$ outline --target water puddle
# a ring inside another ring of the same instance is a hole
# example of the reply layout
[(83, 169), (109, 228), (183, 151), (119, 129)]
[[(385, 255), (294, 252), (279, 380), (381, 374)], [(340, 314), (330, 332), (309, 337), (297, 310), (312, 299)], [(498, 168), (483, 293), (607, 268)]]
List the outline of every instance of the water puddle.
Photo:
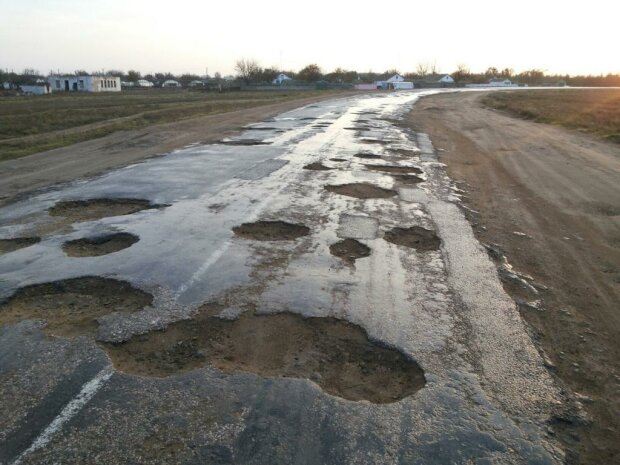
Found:
[(348, 238), (333, 244), (329, 248), (331, 254), (342, 259), (345, 263), (352, 265), (356, 259), (362, 258), (370, 256), (371, 249), (364, 244), (352, 238)]
[(281, 221), (259, 221), (252, 223), (244, 223), (241, 225), (233, 228), (233, 232), (237, 235), (249, 239), (264, 241), (293, 240), (309, 234), (310, 230), (307, 226), (299, 224), (294, 224)]
[(214, 315), (214, 309), (207, 306), (195, 318), (170, 325), (167, 329), (137, 336), (122, 344), (102, 344), (117, 370), (143, 376), (164, 377), (206, 366), (212, 366), (226, 373), (248, 372), (267, 377), (311, 379), (329, 394), (353, 401), (365, 400), (375, 403), (391, 403), (413, 394), (425, 386), (424, 372), (418, 364), (401, 353), (372, 341), (361, 327), (333, 318), (304, 318), (291, 312), (268, 315), (243, 314), (236, 320), (223, 319)]
[(397, 192), (393, 190), (384, 188), (368, 183), (349, 183), (351, 184), (333, 185), (326, 185), (324, 188), (330, 192), (361, 199), (380, 198), (387, 198), (395, 196)]
[(69, 241), (63, 244), (63, 250), (68, 256), (75, 257), (92, 257), (105, 255), (122, 250), (127, 248), (139, 241), (139, 237), (129, 233), (113, 233), (89, 238), (85, 238)]
[(136, 312), (151, 304), (153, 299), (151, 295), (133, 287), (128, 282), (105, 278), (89, 276), (34, 285), (21, 288), (0, 305), (0, 325), (11, 324), (22, 320), (33, 319), (45, 320), (47, 324), (44, 329), (46, 333), (54, 336), (71, 337), (95, 333), (97, 326), (96, 318), (115, 312)]
[(385, 233), (384, 238), (387, 241), (394, 244), (403, 246), (413, 248), (419, 251), (427, 251), (438, 250), (440, 246), (440, 240), (434, 231), (417, 226), (415, 226), (408, 228), (403, 228), (397, 227)]

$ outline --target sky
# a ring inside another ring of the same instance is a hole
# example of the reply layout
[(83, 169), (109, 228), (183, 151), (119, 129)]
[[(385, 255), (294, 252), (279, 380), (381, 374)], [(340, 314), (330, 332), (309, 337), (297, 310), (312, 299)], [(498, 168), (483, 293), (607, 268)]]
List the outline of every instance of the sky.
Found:
[(0, 0), (0, 68), (21, 72), (26, 66), (46, 74), (51, 70), (60, 72), (137, 69), (145, 74), (155, 71), (203, 74), (233, 74), (236, 61), (241, 58), (255, 59), (263, 66), (295, 71), (311, 63), (317, 63), (325, 73), (339, 67), (360, 71), (397, 69), (403, 72), (414, 71), (418, 63), (435, 63), (438, 71), (450, 73), (460, 64), (465, 64), (473, 71), (483, 71), (491, 66), (519, 71), (536, 68), (548, 73), (581, 74), (620, 73), (619, 33), (620, 1), (614, 0), (580, 2), (550, 0), (438, 1), (394, 0), (387, 2), (317, 0), (300, 2), (276, 0), (183, 1), (135, 0)]

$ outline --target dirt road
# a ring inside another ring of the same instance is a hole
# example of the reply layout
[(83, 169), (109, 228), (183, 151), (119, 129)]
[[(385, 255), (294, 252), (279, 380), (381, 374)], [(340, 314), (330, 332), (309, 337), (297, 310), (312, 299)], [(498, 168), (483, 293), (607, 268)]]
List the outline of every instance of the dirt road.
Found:
[(419, 100), (407, 120), (411, 127), (429, 134), (435, 145), (441, 149), (440, 160), (447, 164), (448, 173), (464, 189), (464, 203), (474, 210), (469, 214), (480, 242), (493, 245), (491, 252), (500, 265), (502, 253), (517, 272), (532, 276), (535, 289), (530, 289), (504, 269), (504, 288), (518, 301), (540, 301), (540, 305), (520, 304), (521, 313), (531, 326), (539, 347), (548, 355), (547, 365), (568, 388), (577, 393), (592, 421), (588, 426), (569, 416), (550, 426), (562, 437), (569, 450), (569, 463), (599, 464), (620, 462), (620, 299), (620, 147), (591, 137), (552, 126), (519, 120), (482, 107), (478, 102), (481, 94), (463, 93), (433, 96)]
[(60, 183), (72, 181), (79, 178), (97, 175), (107, 170), (127, 165), (149, 157), (164, 154), (194, 143), (210, 143), (239, 132), (240, 128), (247, 124), (265, 119), (288, 110), (333, 97), (316, 97), (301, 99), (175, 122), (150, 126), (140, 130), (120, 131), (104, 137), (16, 159), (0, 161), (0, 172), (3, 180), (0, 186), (0, 205), (8, 203), (17, 196)]

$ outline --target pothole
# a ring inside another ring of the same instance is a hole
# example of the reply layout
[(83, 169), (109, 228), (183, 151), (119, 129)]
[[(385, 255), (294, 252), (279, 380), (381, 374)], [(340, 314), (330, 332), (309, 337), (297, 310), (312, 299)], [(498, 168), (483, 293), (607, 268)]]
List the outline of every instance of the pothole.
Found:
[(383, 158), (379, 155), (370, 153), (361, 152), (361, 153), (356, 154), (355, 157), (365, 159), (379, 159)]
[(419, 251), (425, 251), (438, 250), (440, 246), (440, 240), (434, 231), (417, 226), (413, 226), (409, 228), (404, 228), (396, 227), (384, 234), (384, 239), (389, 242), (399, 245), (413, 248)]
[(142, 199), (108, 198), (97, 198), (97, 199), (62, 201), (58, 202), (47, 210), (51, 216), (59, 216), (67, 218), (75, 222), (94, 220), (109, 217), (127, 215), (135, 213), (146, 209), (161, 208), (162, 205), (151, 204), (148, 200)]
[(341, 158), (330, 158), (330, 161), (339, 162), (343, 162), (347, 161), (347, 159)]
[(320, 171), (331, 170), (332, 168), (326, 166), (319, 162), (315, 162), (304, 166), (303, 168), (309, 170), (316, 170)]
[(364, 137), (359, 139), (360, 142), (370, 144), (387, 144), (390, 142), (380, 139), (368, 137)]
[(333, 318), (304, 318), (291, 312), (267, 315), (242, 314), (237, 320), (226, 320), (213, 316), (212, 312), (203, 310), (195, 318), (170, 325), (166, 330), (144, 334), (119, 345), (103, 344), (117, 370), (143, 376), (165, 377), (208, 365), (227, 373), (248, 372), (267, 377), (279, 377), (309, 379), (315, 382), (327, 393), (353, 401), (366, 400), (375, 403), (390, 403), (412, 395), (425, 386), (424, 372), (418, 364), (401, 353), (371, 340), (361, 327)]
[(241, 225), (233, 228), (233, 232), (237, 235), (246, 238), (262, 241), (292, 240), (309, 234), (310, 229), (304, 225), (300, 224), (294, 224), (281, 221), (259, 221), (252, 223), (244, 223)]
[(39, 319), (47, 321), (44, 331), (52, 336), (72, 337), (95, 333), (97, 326), (96, 318), (115, 312), (135, 312), (151, 304), (153, 299), (151, 295), (132, 286), (128, 282), (107, 278), (88, 276), (22, 287), (0, 305), (0, 324), (9, 324), (28, 319)]
[(351, 184), (333, 185), (326, 185), (325, 189), (331, 192), (339, 194), (362, 199), (377, 198), (387, 198), (397, 195), (396, 191), (379, 187), (375, 185), (367, 183), (349, 183)]
[(223, 140), (219, 142), (220, 144), (234, 146), (251, 146), (266, 145), (270, 145), (271, 142), (255, 139), (238, 139), (234, 140)]
[(68, 256), (75, 257), (89, 257), (105, 255), (125, 249), (139, 241), (139, 237), (129, 233), (114, 233), (88, 238), (84, 238), (70, 241), (63, 243), (63, 250)]
[(349, 264), (353, 264), (356, 259), (367, 257), (371, 254), (371, 249), (364, 244), (352, 238), (348, 238), (330, 245), (329, 249), (331, 254), (342, 259), (344, 261)]
[(364, 167), (369, 170), (375, 171), (379, 171), (389, 173), (399, 173), (403, 174), (408, 173), (418, 174), (422, 174), (423, 172), (422, 170), (416, 167), (402, 166), (390, 165), (368, 164), (364, 164)]
[(412, 174), (405, 174), (401, 175), (394, 175), (392, 176), (395, 181), (400, 182), (404, 184), (417, 184), (425, 181), (424, 179)]
[(8, 253), (23, 248), (33, 245), (41, 241), (39, 237), (23, 237), (21, 238), (0, 239), (0, 254)]

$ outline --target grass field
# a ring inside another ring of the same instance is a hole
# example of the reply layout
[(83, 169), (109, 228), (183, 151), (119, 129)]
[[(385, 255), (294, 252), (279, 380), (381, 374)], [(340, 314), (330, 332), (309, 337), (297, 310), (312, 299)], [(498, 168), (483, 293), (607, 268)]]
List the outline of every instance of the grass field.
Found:
[(484, 97), (482, 101), (487, 106), (507, 112), (514, 116), (539, 122), (558, 125), (597, 135), (612, 142), (620, 143), (620, 89), (564, 89), (562, 90), (540, 90), (505, 92), (495, 92)]
[(289, 100), (326, 94), (330, 91), (231, 92), (227, 93), (204, 92), (174, 89), (151, 89), (116, 93), (60, 93), (44, 96), (0, 96), (0, 160), (15, 158), (107, 135), (115, 131), (135, 129), (155, 124), (182, 120), (195, 117), (282, 102)]

